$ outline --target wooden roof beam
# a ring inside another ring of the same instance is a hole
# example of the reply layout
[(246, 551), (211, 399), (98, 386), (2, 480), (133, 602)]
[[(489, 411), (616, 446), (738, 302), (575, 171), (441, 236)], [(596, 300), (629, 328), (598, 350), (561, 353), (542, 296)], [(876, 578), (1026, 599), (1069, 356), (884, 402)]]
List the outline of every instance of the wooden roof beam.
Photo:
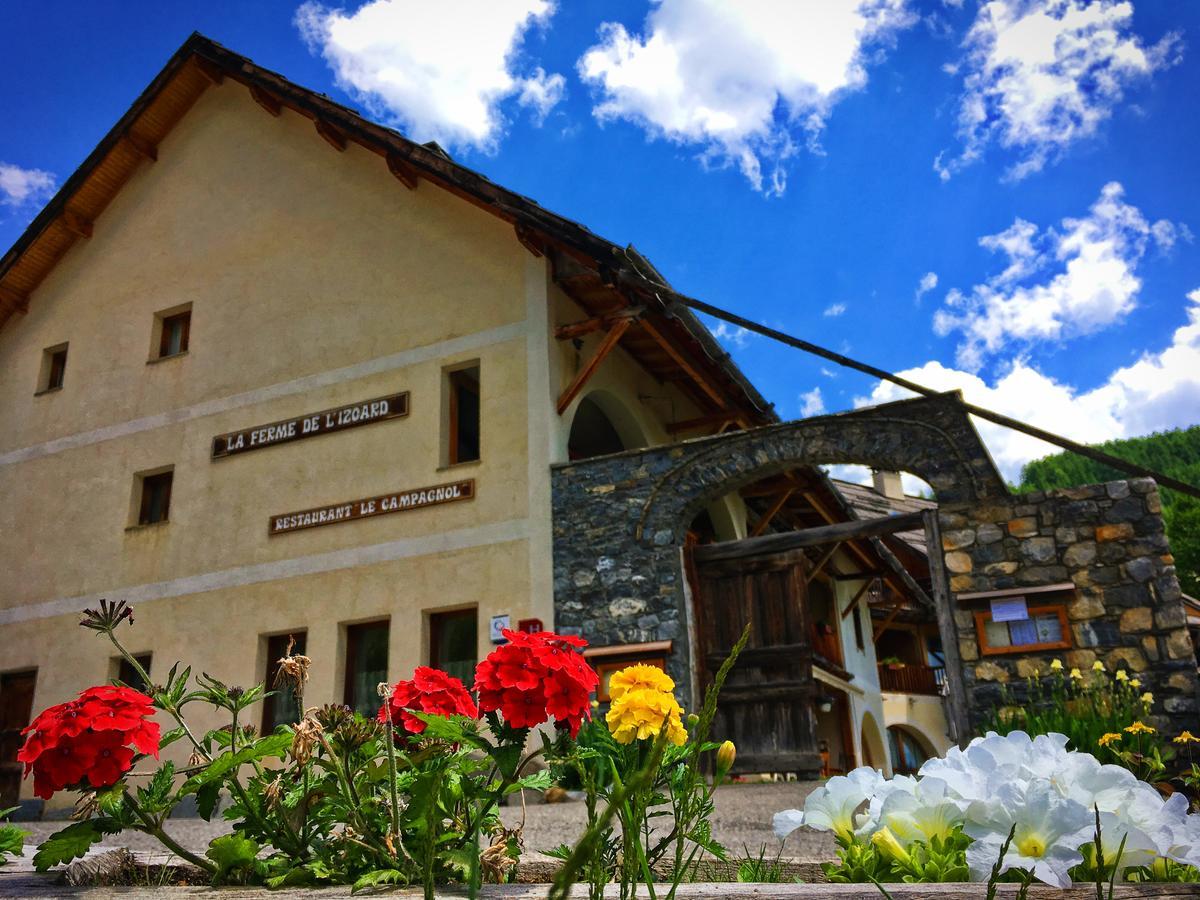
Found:
[(121, 140), (130, 148), (143, 158), (152, 162), (157, 161), (158, 155), (157, 146), (144, 139), (130, 131), (121, 136)]
[(756, 537), (761, 535), (766, 529), (770, 523), (783, 507), (795, 491), (794, 487), (785, 490), (778, 494), (770, 506), (758, 520), (755, 524), (749, 535), (751, 537)]
[(841, 614), (841, 619), (846, 619), (852, 611), (856, 608), (864, 594), (867, 592), (875, 578), (867, 578), (863, 583)]
[(592, 356), (576, 375), (574, 379), (561, 395), (557, 404), (557, 411), (560, 416), (578, 395), (599, 366), (611, 351), (615, 348), (621, 337), (633, 323), (631, 318), (623, 318), (614, 323)]
[(394, 177), (411, 190), (417, 189), (419, 181), (417, 171), (395, 153), (388, 153), (386, 158), (389, 170)]
[(731, 423), (738, 424), (738, 414), (727, 412), (717, 414), (693, 418), (670, 424), (666, 426), (668, 432), (672, 434), (713, 427), (720, 427)]
[(817, 576), (838, 550), (840, 546), (840, 542), (831, 545), (812, 568), (804, 577), (804, 581), (806, 586)]
[(623, 321), (631, 323), (644, 313), (644, 307), (637, 306), (627, 308), (603, 316), (599, 316), (561, 326), (555, 326), (555, 339), (564, 340), (577, 338), (602, 330), (610, 329), (617, 323)]
[[(728, 408), (729, 404), (726, 399), (684, 356), (665, 336), (661, 331), (648, 320), (643, 320), (641, 324), (643, 329), (650, 335), (675, 362), (701, 389), (720, 409)], [(745, 427), (746, 422), (739, 417), (737, 422)]]
[(346, 136), (341, 131), (322, 119), (318, 118), (314, 120), (314, 125), (317, 132), (329, 145), (340, 152), (346, 150), (347, 142)]
[(29, 303), (29, 299), (28, 295), (11, 288), (0, 285), (0, 302), (23, 314), (28, 313)]
[(249, 90), (252, 97), (257, 104), (273, 116), (277, 117), (281, 115), (282, 107), (282, 100), (257, 84), (250, 84)]
[(869, 519), (854, 520), (792, 532), (787, 532), (701, 546), (695, 550), (696, 560), (707, 561), (731, 560), (784, 552), (815, 546), (823, 546), (835, 542), (866, 538), (913, 528), (914, 523), (923, 522), (920, 512)]
[(546, 254), (540, 242), (529, 228), (518, 222), (514, 225), (514, 229), (518, 242), (536, 258), (540, 258)]
[(200, 56), (193, 56), (192, 61), (199, 72), (213, 85), (219, 85), (223, 83), (224, 75), (220, 67), (211, 61)]
[(80, 237), (89, 238), (93, 236), (94, 227), (92, 221), (68, 208), (63, 210), (59, 220), (62, 225), (68, 230)]

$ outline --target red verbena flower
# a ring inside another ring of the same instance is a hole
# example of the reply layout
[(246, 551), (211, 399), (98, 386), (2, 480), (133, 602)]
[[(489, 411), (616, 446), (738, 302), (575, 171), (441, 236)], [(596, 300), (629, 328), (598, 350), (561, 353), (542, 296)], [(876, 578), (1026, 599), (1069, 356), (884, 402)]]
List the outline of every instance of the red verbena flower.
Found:
[(477, 666), (475, 685), (481, 711), (488, 712), (499, 710), (507, 724), (515, 728), (532, 727), (552, 719), (568, 728), (573, 738), (577, 735), (584, 716), (590, 717), (589, 696), (598, 684), (598, 676), (577, 650), (587, 645), (583, 638), (556, 635), (550, 632), (525, 633), (506, 630), (502, 633), (509, 642), (498, 647)]
[(380, 722), (389, 722), (412, 735), (421, 734), (428, 724), (413, 715), (411, 711), (448, 716), (457, 714), (474, 718), (478, 717), (478, 709), (462, 681), (440, 670), (424, 666), (415, 668), (413, 679), (399, 681), (394, 687), (390, 696), (381, 707), (377, 717)]
[(125, 687), (98, 686), (85, 690), (76, 700), (50, 707), (39, 714), (23, 732), (26, 739), (16, 758), (25, 765), (25, 777), (33, 772), (35, 795), (49, 800), (55, 792), (67, 787), (105, 788), (114, 785), (131, 767), (136, 753), (158, 756), (160, 730), (158, 724), (149, 720), (154, 711), (152, 698)]

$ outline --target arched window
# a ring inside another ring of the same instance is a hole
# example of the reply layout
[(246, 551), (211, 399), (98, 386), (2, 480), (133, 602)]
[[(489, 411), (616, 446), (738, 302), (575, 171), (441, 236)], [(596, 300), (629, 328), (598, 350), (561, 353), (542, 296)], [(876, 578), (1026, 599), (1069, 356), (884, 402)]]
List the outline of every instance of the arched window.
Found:
[(620, 452), (626, 449), (616, 428), (600, 406), (594, 400), (586, 397), (580, 402), (573, 421), (568, 442), (568, 455), (571, 460), (584, 459), (597, 456)]
[(919, 740), (912, 732), (900, 726), (893, 725), (887, 729), (889, 749), (894, 774), (914, 775), (929, 756)]

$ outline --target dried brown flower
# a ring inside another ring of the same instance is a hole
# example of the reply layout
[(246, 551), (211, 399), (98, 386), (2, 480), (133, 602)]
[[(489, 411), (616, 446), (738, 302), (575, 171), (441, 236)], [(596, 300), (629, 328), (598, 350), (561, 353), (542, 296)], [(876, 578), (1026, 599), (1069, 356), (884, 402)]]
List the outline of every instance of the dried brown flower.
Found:
[(305, 716), (295, 727), (294, 737), (290, 752), (296, 763), (304, 765), (311, 759), (314, 749), (325, 729), (321, 724), (312, 714), (312, 709)]
[(283, 789), (282, 780), (282, 776), (276, 776), (276, 778), (267, 784), (263, 791), (264, 797), (269, 808), (274, 809), (278, 807), (282, 796)]
[(77, 820), (85, 820), (90, 818), (98, 812), (97, 792), (90, 791), (82, 794), (78, 799), (71, 814), (71, 818)]
[(509, 841), (514, 838), (518, 849), (522, 845), (521, 826), (508, 830), (500, 826), (493, 834), (492, 844), (481, 852), (480, 859), (480, 870), (484, 880), (502, 884), (506, 880), (508, 872), (517, 865), (517, 860), (509, 852)]
[(294, 636), (290, 636), (284, 656), (277, 661), (277, 669), (273, 687), (290, 686), (298, 704), (301, 704), (311, 662), (310, 658), (304, 655), (293, 655), (295, 640)]

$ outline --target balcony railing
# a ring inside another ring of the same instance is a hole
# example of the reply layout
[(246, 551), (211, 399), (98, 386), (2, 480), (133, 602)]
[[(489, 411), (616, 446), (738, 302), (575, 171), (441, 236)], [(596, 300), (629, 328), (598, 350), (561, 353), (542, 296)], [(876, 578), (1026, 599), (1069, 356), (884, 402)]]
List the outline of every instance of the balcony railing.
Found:
[(939, 695), (945, 680), (945, 667), (933, 667), (921, 665), (907, 665), (899, 666), (880, 664), (878, 668), (879, 679), (881, 690), (902, 693), (930, 695)]

